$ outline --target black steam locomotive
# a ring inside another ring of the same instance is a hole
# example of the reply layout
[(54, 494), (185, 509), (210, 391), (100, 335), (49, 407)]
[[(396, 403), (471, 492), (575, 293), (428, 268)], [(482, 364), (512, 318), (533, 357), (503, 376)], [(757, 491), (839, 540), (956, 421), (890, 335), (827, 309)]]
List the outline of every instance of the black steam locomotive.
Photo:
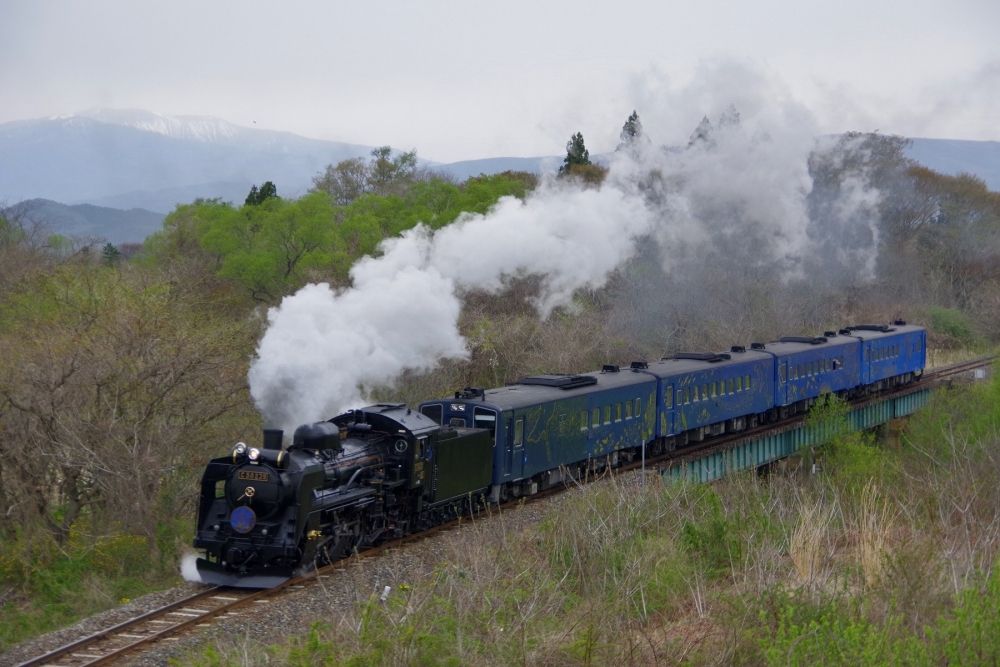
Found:
[(211, 460), (203, 476), (195, 548), (206, 552), (196, 563), (202, 582), (241, 587), (270, 587), (317, 563), (331, 562), (353, 553), (467, 514), (485, 505), (492, 474), (492, 441), (487, 430), (443, 426), (401, 404), (379, 404), (342, 414), (330, 421), (298, 426), (290, 446), (282, 450), (283, 431), (266, 429), (261, 450), (239, 442), (228, 456)]

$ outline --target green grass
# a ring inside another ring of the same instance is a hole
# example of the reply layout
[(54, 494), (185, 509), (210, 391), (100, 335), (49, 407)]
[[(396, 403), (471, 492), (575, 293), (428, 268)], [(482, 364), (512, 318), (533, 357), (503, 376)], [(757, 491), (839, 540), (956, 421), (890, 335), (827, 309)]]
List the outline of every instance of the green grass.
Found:
[(176, 554), (178, 540), (189, 532), (187, 521), (160, 526), (153, 544), (145, 537), (125, 535), (90, 539), (76, 532), (72, 533), (67, 543), (60, 545), (40, 531), (33, 532), (31, 541), (19, 534), (5, 541), (0, 549), (0, 589), (7, 600), (0, 609), (0, 651), (39, 635), (55, 630), (153, 591), (176, 585), (179, 581)]

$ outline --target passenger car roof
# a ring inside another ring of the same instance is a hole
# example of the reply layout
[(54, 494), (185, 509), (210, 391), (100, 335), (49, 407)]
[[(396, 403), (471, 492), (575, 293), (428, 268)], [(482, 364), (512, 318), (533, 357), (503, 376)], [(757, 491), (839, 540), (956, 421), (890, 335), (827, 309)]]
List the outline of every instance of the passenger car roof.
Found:
[(513, 384), (493, 389), (486, 389), (482, 397), (453, 399), (449, 398), (436, 399), (424, 403), (464, 403), (472, 405), (482, 403), (484, 407), (494, 407), (505, 410), (552, 402), (568, 398), (584, 396), (607, 390), (655, 382), (655, 378), (648, 374), (626, 368), (615, 372), (595, 372), (579, 374), (579, 377), (596, 379), (596, 383), (568, 389), (541, 385)]

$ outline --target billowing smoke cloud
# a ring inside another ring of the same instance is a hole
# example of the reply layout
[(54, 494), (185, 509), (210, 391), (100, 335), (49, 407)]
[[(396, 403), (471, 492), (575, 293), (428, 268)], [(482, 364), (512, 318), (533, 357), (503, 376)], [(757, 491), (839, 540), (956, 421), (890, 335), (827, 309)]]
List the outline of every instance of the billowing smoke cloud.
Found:
[[(542, 318), (570, 303), (577, 288), (602, 286), (611, 272), (635, 255), (641, 244), (656, 243), (665, 275), (717, 278), (732, 267), (760, 267), (788, 281), (819, 270), (868, 277), (874, 265), (875, 235), (873, 209), (877, 198), (860, 173), (845, 179), (817, 205), (808, 161), (816, 149), (816, 126), (804, 110), (788, 102), (769, 106), (763, 96), (737, 91), (734, 96), (748, 111), (722, 107), (678, 148), (664, 149), (653, 140), (614, 154), (608, 178), (600, 189), (586, 189), (549, 178), (524, 201), (506, 197), (485, 215), (467, 215), (434, 233), (422, 225), (380, 245), (380, 256), (363, 258), (351, 269), (352, 287), (338, 292), (323, 284), (307, 286), (268, 312), (269, 326), (250, 371), (251, 393), (269, 425), (289, 430), (302, 423), (325, 418), (364, 403), (367, 387), (389, 383), (406, 369), (429, 370), (443, 358), (463, 358), (468, 352), (457, 327), (463, 289), (502, 290), (505, 277), (532, 274), (541, 276), (541, 289), (534, 304)], [(646, 128), (654, 127), (660, 105), (651, 102), (653, 119), (642, 119)], [(726, 85), (740, 78), (728, 69), (720, 74)], [(765, 85), (755, 79), (750, 87)]]
[(336, 293), (326, 284), (308, 285), (268, 312), (269, 325), (250, 371), (251, 393), (268, 423), (289, 430), (302, 423), (328, 417), (364, 402), (365, 387), (389, 382), (405, 369), (428, 369), (444, 357), (461, 358), (467, 353), (457, 326), (461, 306), (458, 293), (463, 287), (499, 291), (504, 275), (545, 274), (536, 306), (543, 317), (554, 308), (569, 304), (576, 288), (602, 286), (608, 274), (633, 254), (637, 240), (652, 231), (653, 217), (641, 196), (616, 187), (584, 190), (549, 181), (523, 202), (514, 198), (503, 198), (487, 215), (467, 215), (435, 233), (421, 225), (381, 244), (382, 256), (362, 258), (351, 270), (353, 287)]

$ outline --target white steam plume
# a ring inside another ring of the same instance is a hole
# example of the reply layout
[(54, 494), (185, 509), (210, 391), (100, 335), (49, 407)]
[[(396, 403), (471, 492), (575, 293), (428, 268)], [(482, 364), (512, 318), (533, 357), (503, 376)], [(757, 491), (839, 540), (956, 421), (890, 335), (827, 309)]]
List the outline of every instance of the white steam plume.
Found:
[[(701, 285), (705, 276), (729, 275), (735, 267), (758, 267), (789, 280), (808, 276), (868, 278), (875, 267), (877, 194), (867, 186), (866, 174), (848, 175), (839, 191), (824, 194), (818, 207), (809, 170), (809, 157), (816, 149), (817, 127), (810, 114), (765, 77), (729, 64), (710, 72), (688, 90), (647, 93), (651, 113), (642, 122), (649, 132), (673, 110), (698, 104), (714, 111), (715, 124), (705, 123), (689, 145), (686, 136), (676, 149), (656, 149), (654, 141), (614, 155), (609, 176), (601, 189), (585, 189), (548, 179), (523, 201), (504, 197), (486, 215), (468, 214), (434, 233), (421, 225), (381, 244), (379, 258), (363, 257), (351, 270), (352, 288), (335, 292), (326, 284), (307, 286), (268, 312), (269, 325), (250, 370), (250, 390), (268, 425), (290, 430), (302, 423), (327, 418), (364, 402), (367, 387), (391, 382), (405, 369), (429, 370), (442, 358), (463, 358), (468, 352), (457, 327), (462, 289), (501, 290), (504, 276), (541, 274), (542, 288), (535, 305), (542, 317), (569, 303), (576, 288), (603, 286), (610, 272), (635, 254), (640, 239), (656, 240), (665, 272), (688, 279), (686, 284)], [(724, 95), (735, 101), (740, 112), (715, 103)], [(686, 116), (692, 129), (700, 116)]]
[(362, 258), (351, 270), (352, 287), (335, 293), (327, 284), (308, 285), (268, 312), (269, 327), (260, 344), (249, 374), (251, 394), (268, 424), (289, 430), (305, 422), (327, 418), (364, 401), (364, 387), (390, 382), (405, 369), (430, 369), (442, 358), (462, 358), (467, 352), (457, 326), (461, 305), (456, 292), (459, 288), (501, 289), (504, 275), (543, 274), (542, 289), (536, 307), (543, 316), (570, 302), (575, 289), (602, 285), (610, 272), (633, 254), (637, 238), (651, 233), (653, 218), (641, 197), (617, 187), (584, 190), (547, 182), (523, 201), (510, 197), (501, 199), (486, 215), (465, 214), (454, 223), (434, 233), (421, 225), (381, 244), (382, 256)]

